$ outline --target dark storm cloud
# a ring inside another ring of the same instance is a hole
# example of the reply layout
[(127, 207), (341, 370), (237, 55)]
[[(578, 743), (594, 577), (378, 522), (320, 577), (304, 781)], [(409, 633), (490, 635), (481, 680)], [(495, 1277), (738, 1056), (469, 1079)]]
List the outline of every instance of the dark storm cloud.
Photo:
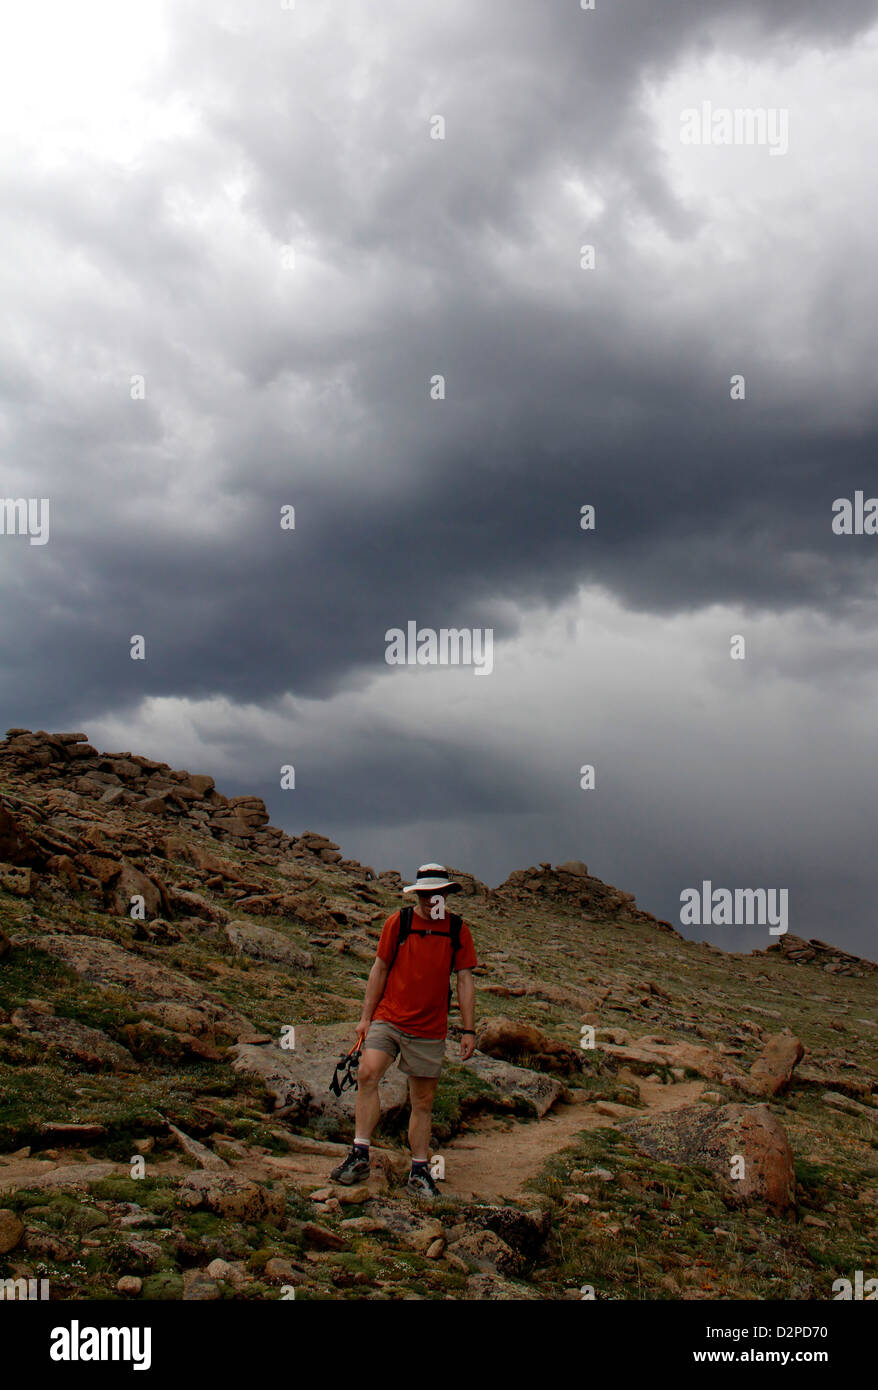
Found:
[[(271, 697), (289, 689), (316, 694), (382, 657), (384, 628), (406, 621), (514, 625), (491, 601), (559, 600), (585, 580), (599, 580), (634, 605), (668, 610), (730, 597), (767, 605), (836, 602), (874, 582), (862, 545), (834, 546), (826, 522), (831, 498), (861, 482), (873, 442), (832, 440), (791, 489), (808, 445), (787, 403), (764, 402), (757, 424), (729, 408), (729, 360), (712, 324), (658, 355), (628, 294), (639, 273), (622, 225), (628, 208), (642, 205), (683, 238), (693, 222), (666, 187), (635, 99), (642, 79), (721, 32), (732, 51), (773, 43), (845, 43), (875, 12), (875, 5), (690, 6), (625, 3), (588, 15), (569, 5), (441, 7), (374, 47), (369, 33), (405, 13), (364, 6), (302, 40), (285, 38), (282, 12), (233, 30), (199, 6), (179, 6), (166, 90), (183, 89), (202, 113), (198, 137), (164, 148), (138, 179), (103, 179), (86, 166), (76, 184), (21, 173), (13, 183), (21, 225), (47, 225), (91, 262), (101, 285), (94, 295), (90, 350), (66, 362), (78, 390), (59, 394), (35, 362), (17, 387), (32, 402), (17, 439), (35, 491), (52, 495), (54, 539), (44, 558), (5, 555), (7, 567), (26, 563), (29, 584), (6, 619), (8, 638), (36, 633), (28, 665), (6, 670), (5, 706), (19, 710), (42, 671), (40, 706), (51, 723), (66, 706), (123, 705), (143, 694), (143, 673), (127, 659), (128, 636), (150, 635), (149, 692)], [(239, 166), (250, 184), (244, 205), (277, 242), (314, 242), (352, 299), (322, 322), (313, 298), (306, 323), (277, 310), (258, 272), (271, 247), (257, 246), (237, 281), (214, 244), (168, 212), (163, 194), (179, 180), (191, 180), (194, 200)], [(540, 192), (565, 173), (603, 184), (611, 170), (616, 188), (597, 236), (613, 263), (595, 289), (584, 287), (575, 256), (586, 231), (572, 217), (565, 294), (549, 263), (550, 298), (497, 272), (497, 248), (512, 243), (545, 258), (535, 227)], [(315, 462), (278, 400), (286, 383), (304, 389), (324, 431)], [(216, 450), (194, 461), (167, 430), (168, 407), (211, 421)], [(135, 409), (108, 390), (107, 373), (140, 369), (150, 378), (150, 398)], [(157, 494), (172, 491), (175, 471), (192, 480), (173, 528), (149, 512)], [(223, 378), (242, 375), (252, 392), (240, 415), (225, 411)], [(599, 506), (600, 530), (585, 546), (576, 520), (583, 501)], [(280, 503), (293, 500), (300, 520), (294, 542), (275, 525)], [(444, 145), (426, 141), (426, 119), (445, 109), (450, 129)], [(71, 333), (79, 302), (59, 305), (47, 332)], [(426, 398), (435, 371), (447, 374), (448, 400), (437, 406)], [(832, 555), (832, 566), (784, 563), (788, 552)], [(195, 518), (209, 493), (213, 519), (205, 535)], [(751, 374), (772, 372), (752, 344)], [(70, 673), (56, 692), (49, 671)]]
[[(43, 548), (9, 537), (0, 544), (2, 705), (7, 722), (58, 729), (104, 716), (116, 728), (135, 727), (145, 696), (207, 702), (215, 694), (250, 712), (218, 734), (205, 716), (195, 734), (228, 757), (224, 790), (264, 794), (278, 822), (345, 835), (345, 850), (413, 869), (427, 818), (445, 822), (443, 855), (495, 881), (520, 862), (593, 855), (596, 869), (671, 916), (676, 894), (728, 832), (738, 850), (718, 866), (745, 883), (777, 867), (746, 842), (752, 788), (735, 788), (697, 841), (685, 816), (674, 830), (648, 773), (584, 811), (573, 773), (584, 756), (573, 719), (562, 748), (551, 748), (556, 698), (492, 739), (494, 711), (472, 683), (472, 729), (454, 720), (433, 685), (404, 688), (428, 707), (421, 723), (384, 711), (384, 630), (396, 626), (492, 626), (498, 644), (590, 582), (658, 622), (723, 603), (754, 617), (753, 652), (766, 679), (868, 691), (875, 660), (855, 632), (876, 584), (870, 540), (831, 536), (831, 500), (868, 485), (875, 439), (862, 308), (872, 290), (869, 187), (857, 216), (823, 201), (814, 241), (801, 240), (819, 210), (808, 196), (763, 203), (758, 256), (676, 261), (711, 222), (707, 189), (682, 196), (643, 97), (693, 55), (790, 62), (813, 51), (845, 52), (876, 18), (878, 3), (623, 1), (587, 13), (570, 3), (352, 4), (254, 7), (174, 2), (166, 58), (149, 82), (156, 114), (178, 101), (193, 115), (179, 135), (157, 134), (127, 168), (89, 152), (54, 164), (0, 158), (0, 210), (9, 330), (0, 344), (0, 400), (6, 473), (0, 493), (51, 497), (52, 541)], [(834, 834), (854, 900), (865, 898), (854, 746), (841, 745)], [(807, 873), (819, 836), (794, 819), (777, 850), (813, 903), (829, 904)], [(795, 614), (804, 606), (815, 614), (787, 643), (754, 627), (759, 614)], [(623, 768), (639, 712), (600, 747), (610, 766)], [(302, 773), (294, 814), (277, 788), (277, 763), (289, 755)], [(346, 717), (319, 702), (342, 690), (364, 698)], [(729, 376), (741, 370), (749, 381), (746, 407), (729, 402)], [(793, 757), (806, 761), (813, 728), (802, 716)], [(579, 246), (596, 243), (600, 269), (580, 271)], [(579, 507), (597, 506), (598, 531), (579, 530)], [(447, 400), (428, 400), (432, 374), (446, 375)], [(147, 637), (147, 662), (128, 659), (134, 633)], [(296, 532), (278, 527), (281, 504), (296, 505)], [(145, 374), (147, 399), (129, 400), (131, 374)], [(445, 115), (447, 140), (429, 141), (428, 120)], [(642, 690), (645, 707), (686, 697)], [(732, 699), (723, 716), (738, 729), (744, 716)], [(296, 248), (296, 271), (281, 269), (284, 246)], [(583, 649), (582, 686), (599, 655)], [(728, 645), (724, 609), (711, 640)], [(168, 722), (149, 750), (164, 757)], [(677, 841), (693, 844), (691, 873)], [(290, 722), (289, 751), (274, 719)]]

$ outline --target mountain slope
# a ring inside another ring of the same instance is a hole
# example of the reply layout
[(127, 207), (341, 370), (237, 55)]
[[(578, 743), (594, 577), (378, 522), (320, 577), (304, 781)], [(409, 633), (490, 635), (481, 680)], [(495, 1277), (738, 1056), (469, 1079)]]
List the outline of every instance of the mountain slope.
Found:
[[(211, 779), (128, 753), (99, 754), (82, 735), (9, 730), (0, 757), (0, 1279), (48, 1270), (53, 1296), (186, 1298), (296, 1296), (576, 1298), (584, 1285), (610, 1297), (828, 1297), (833, 1279), (867, 1267), (875, 1235), (875, 966), (825, 945), (787, 939), (745, 957), (689, 942), (577, 863), (520, 870), (494, 890), (463, 872), (461, 909), (476, 938), (479, 1052), (461, 1067), (453, 1018), (434, 1120), (434, 1147), (447, 1164), (442, 1204), (423, 1213), (398, 1188), (404, 1167), (405, 1087), (394, 1067), (382, 1088), (383, 1125), (368, 1191), (327, 1191), (326, 1173), (351, 1133), (351, 1094), (338, 1101), (327, 1090), (336, 1059), (349, 1046), (381, 925), (399, 903), (400, 875), (356, 864), (320, 834), (291, 837), (272, 825), (258, 797), (224, 798)], [(727, 1158), (743, 1149), (749, 1173), (730, 1182)], [(580, 1047), (582, 1027), (594, 1029), (594, 1048)]]

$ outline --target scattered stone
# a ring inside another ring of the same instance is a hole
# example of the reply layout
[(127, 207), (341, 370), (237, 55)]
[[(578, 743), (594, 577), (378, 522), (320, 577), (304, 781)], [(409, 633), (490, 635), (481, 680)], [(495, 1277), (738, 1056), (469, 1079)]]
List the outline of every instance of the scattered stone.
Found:
[(448, 1254), (455, 1256), (467, 1265), (473, 1265), (479, 1269), (515, 1275), (522, 1271), (524, 1263), (521, 1257), (503, 1240), (492, 1231), (483, 1230), (468, 1234), (449, 1247)]
[(282, 1257), (273, 1257), (266, 1262), (264, 1269), (264, 1275), (269, 1280), (295, 1285), (304, 1282), (306, 1276), (293, 1265), (291, 1261)]
[(116, 1287), (117, 1292), (124, 1296), (136, 1296), (140, 1294), (143, 1286), (143, 1281), (139, 1276), (125, 1275), (120, 1278), (117, 1282)]
[(328, 1228), (312, 1222), (306, 1222), (301, 1227), (302, 1235), (307, 1243), (321, 1250), (341, 1250), (345, 1248), (345, 1241)]
[(780, 1033), (770, 1036), (761, 1055), (749, 1070), (750, 1084), (748, 1088), (752, 1094), (770, 1097), (779, 1094), (787, 1089), (796, 1066), (805, 1054), (803, 1044), (787, 1028)]
[(204, 1145), (188, 1136), (174, 1125), (169, 1123), (168, 1127), (169, 1131), (177, 1140), (183, 1151), (198, 1162), (200, 1167), (205, 1170), (224, 1172), (228, 1171), (228, 1164)]
[(619, 1119), (630, 1119), (631, 1115), (631, 1108), (614, 1102), (602, 1101), (597, 1101), (594, 1106), (596, 1113), (612, 1118)]
[(0, 1209), (0, 1254), (5, 1254), (16, 1248), (24, 1234), (25, 1227), (14, 1212), (8, 1209)]
[[(68, 1146), (83, 1144), (88, 1145), (106, 1137), (107, 1131), (103, 1125), (97, 1124), (84, 1124), (53, 1122), (46, 1122), (40, 1128), (41, 1137)], [(47, 1149), (43, 1151), (47, 1157), (51, 1151)]]
[(183, 1291), (182, 1296), (184, 1301), (214, 1301), (221, 1298), (222, 1294), (216, 1282), (210, 1278), (203, 1270), (192, 1268), (183, 1271)]
[(330, 1200), (334, 1199), (343, 1205), (357, 1205), (369, 1200), (373, 1195), (368, 1186), (364, 1184), (354, 1186), (342, 1187), (330, 1192)]
[(215, 1026), (225, 1026), (236, 1031), (251, 1025), (207, 991), (202, 984), (126, 950), (112, 941), (75, 933), (50, 933), (35, 938), (35, 944), (62, 961), (88, 981), (104, 989), (121, 992), (134, 1001), (169, 1001), (195, 1007), (208, 1017)]
[(340, 1229), (348, 1230), (363, 1233), (389, 1232), (390, 1228), (386, 1222), (378, 1218), (363, 1216), (354, 1218), (346, 1218), (340, 1221), (339, 1225)]
[(878, 1109), (872, 1106), (868, 1106), (837, 1092), (827, 1091), (822, 1094), (823, 1103), (835, 1109), (859, 1117), (866, 1117), (874, 1123), (878, 1118)]
[(277, 1222), (283, 1219), (285, 1208), (284, 1192), (270, 1189), (263, 1184), (229, 1174), (202, 1172), (188, 1175), (180, 1187), (179, 1198), (182, 1205), (191, 1208), (205, 1207), (218, 1215), (247, 1222), (263, 1220)]

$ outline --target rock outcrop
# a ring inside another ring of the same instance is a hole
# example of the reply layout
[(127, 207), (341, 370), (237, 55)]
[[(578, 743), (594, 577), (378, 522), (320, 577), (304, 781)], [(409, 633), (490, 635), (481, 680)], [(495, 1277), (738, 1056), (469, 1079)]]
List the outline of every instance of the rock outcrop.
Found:
[(622, 922), (640, 922), (651, 925), (660, 931), (676, 936), (681, 935), (672, 924), (638, 908), (633, 895), (622, 891), (590, 875), (586, 865), (580, 861), (569, 861), (553, 869), (550, 863), (513, 872), (491, 895), (494, 900), (525, 905), (536, 896), (559, 900), (582, 909), (587, 915), (618, 919)]
[(784, 960), (799, 964), (809, 964), (827, 973), (862, 978), (878, 971), (878, 965), (817, 939), (805, 940), (787, 932), (775, 942), (766, 947), (764, 952), (754, 950), (753, 954), (779, 953)]
[(795, 1202), (795, 1179), (792, 1150), (782, 1125), (765, 1105), (735, 1105), (712, 1108), (696, 1105), (665, 1114), (620, 1123), (619, 1128), (632, 1137), (638, 1146), (653, 1157), (670, 1163), (704, 1167), (714, 1174), (730, 1195), (744, 1202), (760, 1200), (780, 1209), (790, 1208)]

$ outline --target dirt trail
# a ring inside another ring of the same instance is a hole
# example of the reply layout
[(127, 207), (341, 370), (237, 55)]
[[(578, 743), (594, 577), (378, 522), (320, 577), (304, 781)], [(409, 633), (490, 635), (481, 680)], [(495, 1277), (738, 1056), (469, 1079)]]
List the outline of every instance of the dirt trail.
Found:
[[(542, 1120), (513, 1122), (487, 1118), (473, 1122), (468, 1132), (444, 1146), (441, 1151), (446, 1161), (446, 1180), (439, 1185), (443, 1195), (465, 1198), (486, 1197), (526, 1198), (525, 1183), (536, 1175), (552, 1154), (568, 1146), (577, 1132), (613, 1125), (614, 1118), (598, 1113), (593, 1104), (556, 1105)], [(694, 1102), (705, 1088), (703, 1080), (666, 1085), (636, 1078), (641, 1097), (641, 1106), (626, 1108), (631, 1117), (677, 1109)]]
[[(536, 1175), (550, 1156), (568, 1146), (578, 1132), (615, 1124), (615, 1118), (599, 1113), (594, 1103), (558, 1104), (541, 1119), (518, 1121), (486, 1116), (472, 1121), (466, 1132), (437, 1150), (445, 1157), (446, 1179), (439, 1184), (443, 1196), (454, 1198), (528, 1198), (524, 1184)], [(24, 1186), (58, 1187), (93, 1182), (110, 1175), (126, 1175), (131, 1171), (128, 1164), (89, 1161), (82, 1155), (64, 1152), (56, 1165), (37, 1158), (0, 1160), (0, 1193)], [(328, 1172), (347, 1150), (347, 1146), (305, 1140), (316, 1152), (294, 1152), (282, 1157), (255, 1154), (229, 1163), (229, 1172), (263, 1181), (280, 1177), (296, 1183), (329, 1185)], [(702, 1080), (667, 1085), (630, 1077), (640, 1087), (641, 1105), (624, 1109), (626, 1117), (677, 1109), (694, 1102), (706, 1086)], [(175, 1154), (150, 1163), (152, 1175), (182, 1178), (191, 1170)], [(373, 1162), (373, 1175), (368, 1184), (376, 1194), (387, 1187), (379, 1165)], [(399, 1165), (405, 1166), (404, 1154), (399, 1154)]]

